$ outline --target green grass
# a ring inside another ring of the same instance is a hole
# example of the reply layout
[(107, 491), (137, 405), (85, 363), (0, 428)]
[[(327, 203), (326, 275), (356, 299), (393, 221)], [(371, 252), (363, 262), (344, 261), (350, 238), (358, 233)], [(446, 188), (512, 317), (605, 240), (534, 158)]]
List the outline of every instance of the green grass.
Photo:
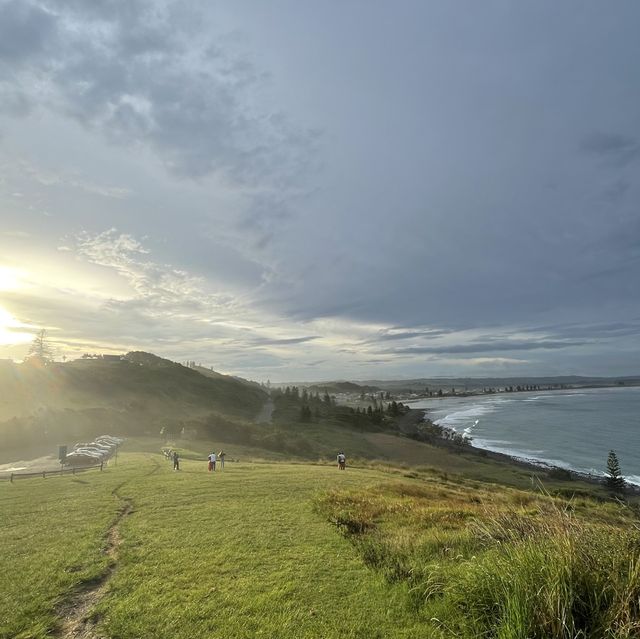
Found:
[(102, 552), (105, 542), (105, 532), (115, 517), (121, 503), (112, 493), (121, 483), (138, 474), (138, 469), (119, 467), (105, 472), (91, 471), (74, 476), (24, 480), (0, 483), (0, 637), (21, 639), (47, 636), (47, 629), (53, 625), (53, 610), (76, 584), (94, 579), (103, 572), (107, 564), (107, 559)]
[(366, 489), (330, 491), (319, 500), (318, 507), (352, 542), (364, 561), (392, 583), (406, 583), (415, 613), (432, 620), (434, 636), (480, 637), (510, 639), (637, 637), (640, 631), (640, 535), (635, 510), (612, 502), (598, 502), (587, 499), (564, 500), (545, 493), (537, 494), (460, 480), (451, 481), (426, 477), (421, 484), (388, 482)]
[[(116, 562), (103, 594), (91, 613), (99, 635), (121, 639), (222, 637), (325, 637), (481, 637), (503, 639), (636, 637), (640, 629), (640, 540), (634, 508), (582, 498), (567, 501), (544, 493), (518, 490), (427, 470), (393, 467), (387, 464), (337, 471), (333, 465), (283, 462), (228, 462), (225, 472), (208, 473), (196, 449), (193, 459), (183, 458), (181, 472), (172, 472), (170, 462), (153, 452), (123, 452), (117, 466), (78, 475), (0, 483), (0, 638), (45, 639), (61, 628), (58, 613), (80, 588), (103, 576), (111, 560)], [(106, 557), (107, 534), (125, 500), (134, 510), (117, 525), (121, 541), (115, 560)], [(144, 439), (126, 445), (143, 447)], [(145, 442), (154, 451), (157, 441)]]
[(365, 469), (339, 473), (334, 467), (280, 464), (228, 464), (226, 471), (208, 474), (200, 462), (186, 460), (180, 473), (171, 472), (170, 464), (158, 455), (122, 454), (118, 467), (74, 477), (59, 477), (0, 484), (2, 570), (0, 574), (0, 637), (45, 638), (56, 626), (55, 606), (69, 599), (75, 587), (100, 575), (107, 563), (103, 553), (106, 532), (122, 501), (113, 494), (132, 500), (134, 512), (120, 523), (121, 544), (117, 566), (96, 612), (103, 634), (118, 638), (257, 637), (422, 637), (426, 622), (407, 608), (406, 585), (387, 583), (363, 564), (355, 550), (312, 508), (316, 492), (337, 485), (348, 487), (365, 486), (384, 477), (381, 473)]

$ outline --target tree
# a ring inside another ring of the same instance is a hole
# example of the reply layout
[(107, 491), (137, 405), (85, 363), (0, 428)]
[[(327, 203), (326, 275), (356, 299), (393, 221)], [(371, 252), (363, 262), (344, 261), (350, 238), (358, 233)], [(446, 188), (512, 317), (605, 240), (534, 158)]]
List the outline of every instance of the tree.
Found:
[(622, 491), (625, 486), (625, 481), (621, 473), (619, 462), (616, 453), (612, 450), (610, 450), (608, 456), (607, 462), (606, 483), (609, 488), (615, 491)]
[(53, 359), (53, 350), (49, 343), (45, 329), (41, 329), (34, 339), (29, 349), (27, 357), (28, 360), (39, 362), (45, 364), (51, 362)]

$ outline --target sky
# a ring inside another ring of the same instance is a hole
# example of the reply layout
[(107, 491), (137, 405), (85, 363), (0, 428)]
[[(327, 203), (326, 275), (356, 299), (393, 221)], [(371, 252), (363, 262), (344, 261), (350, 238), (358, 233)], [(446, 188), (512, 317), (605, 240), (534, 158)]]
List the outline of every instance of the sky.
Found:
[(0, 0), (0, 358), (23, 359), (34, 334), (44, 327), (58, 358), (142, 350), (262, 381), (525, 375), (640, 375), (640, 47), (638, 2), (462, 0), (220, 1)]

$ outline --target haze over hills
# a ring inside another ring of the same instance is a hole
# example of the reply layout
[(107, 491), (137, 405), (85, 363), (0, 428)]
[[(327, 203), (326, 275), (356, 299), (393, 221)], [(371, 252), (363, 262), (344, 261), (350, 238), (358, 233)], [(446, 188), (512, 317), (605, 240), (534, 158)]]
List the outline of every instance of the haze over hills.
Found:
[(66, 363), (50, 363), (45, 366), (32, 363), (16, 364), (4, 361), (0, 367), (0, 386), (3, 391), (0, 400), (0, 443), (7, 447), (43, 440), (57, 441), (61, 437), (81, 437), (107, 431), (132, 434), (157, 434), (164, 425), (175, 431), (187, 420), (210, 418), (213, 414), (220, 419), (250, 420), (259, 412), (268, 394), (257, 385), (231, 377), (212, 373), (206, 374), (148, 353), (131, 352), (121, 358), (99, 359), (81, 359)]

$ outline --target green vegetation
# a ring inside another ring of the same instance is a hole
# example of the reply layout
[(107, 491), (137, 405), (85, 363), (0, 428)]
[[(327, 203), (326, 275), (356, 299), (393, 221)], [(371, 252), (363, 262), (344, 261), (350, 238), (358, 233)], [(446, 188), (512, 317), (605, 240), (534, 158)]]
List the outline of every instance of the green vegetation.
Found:
[(134, 511), (118, 524), (120, 541), (114, 569), (101, 598), (86, 615), (98, 624), (97, 634), (125, 639), (174, 639), (224, 635), (229, 638), (250, 637), (422, 637), (426, 624), (406, 606), (406, 586), (388, 584), (364, 566), (354, 550), (313, 508), (314, 494), (337, 484), (353, 488), (380, 481), (385, 475), (367, 468), (338, 474), (334, 467), (305, 465), (228, 463), (224, 472), (207, 473), (203, 462), (183, 461), (179, 474), (159, 455), (124, 453), (117, 467), (76, 477), (24, 480), (18, 484), (0, 483), (0, 551), (4, 560), (0, 580), (0, 638), (44, 638), (62, 626), (56, 610), (64, 611), (82, 589), (90, 586), (111, 561), (104, 555), (107, 533), (125, 499), (131, 503)]
[[(200, 451), (185, 448), (179, 473), (160, 454), (123, 452), (117, 466), (73, 476), (0, 483), (0, 638), (37, 639), (61, 633), (80, 596), (96, 595), (77, 623), (96, 624), (96, 634), (127, 639), (213, 636), (238, 637), (489, 637), (504, 638), (591, 637), (636, 637), (640, 628), (640, 533), (635, 509), (610, 500), (584, 498), (565, 499), (537, 490), (523, 491), (424, 468), (401, 468), (374, 463), (342, 473), (327, 465), (230, 461), (251, 453), (251, 448), (227, 448), (227, 469), (209, 474)], [(156, 450), (162, 440), (131, 439), (126, 446)], [(105, 552), (114, 539), (118, 542), (114, 553)], [(122, 517), (124, 505), (131, 507), (131, 514)], [(425, 444), (394, 438), (418, 447)], [(206, 452), (213, 444), (201, 443)]]
[(335, 398), (326, 391), (322, 395), (318, 392), (310, 392), (304, 387), (301, 391), (297, 386), (287, 387), (283, 390), (276, 390), (271, 393), (275, 406), (274, 418), (277, 422), (284, 423), (298, 422), (303, 424), (313, 422), (317, 423), (332, 424), (361, 431), (382, 430), (390, 430), (397, 431), (396, 418), (408, 412), (408, 408), (394, 401), (387, 403), (373, 399), (371, 404), (364, 408), (355, 408), (337, 403)]
[(391, 583), (406, 583), (415, 614), (433, 621), (433, 636), (488, 637), (517, 639), (596, 637), (637, 637), (640, 630), (640, 534), (635, 510), (610, 502), (599, 502), (587, 499), (566, 500), (548, 495), (487, 486), (477, 482), (428, 477), (421, 484), (388, 482), (366, 489), (329, 491), (318, 503), (318, 509), (350, 539), (366, 563), (380, 572)]
[(624, 490), (625, 486), (625, 481), (622, 475), (618, 459), (616, 454), (612, 449), (608, 455), (607, 463), (606, 484), (612, 491), (620, 492)]
[[(338, 405), (330, 393), (290, 387), (267, 394), (259, 385), (193, 366), (184, 366), (144, 353), (130, 353), (123, 359), (92, 359), (57, 365), (34, 356), (24, 365), (0, 365), (0, 445), (50, 444), (107, 431), (129, 436), (118, 466), (80, 475), (0, 483), (0, 639), (38, 639), (50, 636), (92, 636), (88, 624), (99, 634), (125, 639), (213, 636), (238, 637), (446, 637), (511, 639), (640, 637), (640, 525), (635, 507), (609, 497), (623, 493), (624, 483), (614, 451), (608, 458), (608, 485), (587, 484), (563, 469), (538, 469), (474, 449), (439, 427), (419, 422), (421, 415), (385, 395), (368, 398), (366, 408)], [(227, 453), (227, 470), (206, 473), (206, 454), (223, 448)], [(157, 453), (163, 445), (178, 451), (182, 460), (179, 474)], [(326, 464), (340, 449), (347, 452), (349, 471), (342, 474)]]
[(159, 434), (161, 427), (168, 427), (175, 436), (186, 426), (202, 436), (214, 436), (219, 421), (226, 428), (252, 420), (266, 401), (267, 393), (258, 386), (227, 376), (206, 376), (197, 371), (147, 353), (133, 352), (120, 359), (87, 359), (64, 363), (43, 364), (39, 358), (32, 358), (23, 364), (3, 363), (0, 367), (0, 448), (7, 450), (36, 443), (85, 440), (106, 430), (127, 435)]

